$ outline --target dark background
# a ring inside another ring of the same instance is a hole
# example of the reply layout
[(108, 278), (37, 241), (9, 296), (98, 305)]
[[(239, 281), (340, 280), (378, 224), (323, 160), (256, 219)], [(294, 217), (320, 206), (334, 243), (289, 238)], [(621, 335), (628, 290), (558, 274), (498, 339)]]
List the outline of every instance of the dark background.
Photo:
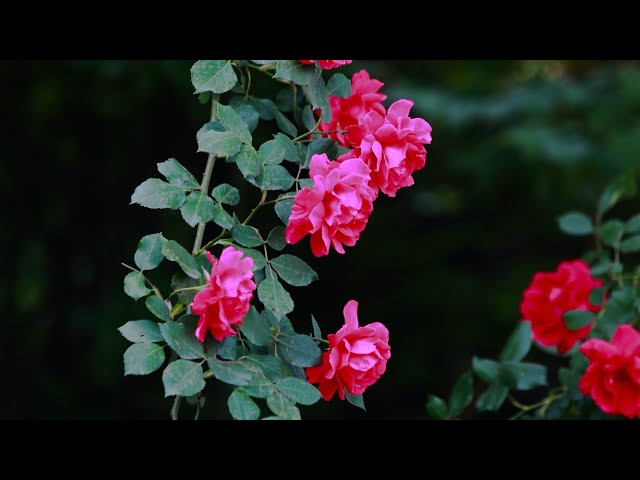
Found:
[[(390, 330), (392, 354), (386, 375), (366, 392), (367, 414), (339, 400), (302, 408), (303, 418), (425, 418), (425, 399), (429, 392), (447, 397), (456, 378), (470, 366), (472, 355), (495, 357), (518, 320), (520, 296), (535, 271), (553, 269), (561, 259), (579, 257), (590, 241), (561, 235), (554, 219), (569, 208), (590, 211), (606, 181), (640, 162), (640, 67), (636, 61), (357, 61), (339, 71), (348, 75), (364, 67), (384, 83), (389, 99), (408, 98), (416, 102), (412, 115), (424, 117), (434, 129), (426, 168), (414, 175), (416, 186), (400, 190), (395, 200), (382, 195), (358, 244), (345, 253), (317, 259), (310, 254), (307, 239), (290, 250), (304, 257), (319, 273), (320, 281), (307, 288), (289, 288), (297, 305), (291, 317), (298, 332), (310, 331), (309, 313), (313, 312), (327, 334), (342, 325), (342, 308), (350, 298), (360, 301), (360, 323), (383, 322)], [(189, 246), (196, 233), (174, 212), (149, 210), (129, 205), (131, 192), (146, 178), (158, 175), (155, 164), (173, 156), (200, 177), (207, 156), (196, 153), (195, 133), (208, 118), (209, 109), (193, 97), (189, 71), (192, 61), (0, 61), (0, 213), (4, 223), (0, 232), (0, 418), (167, 418), (173, 400), (164, 398), (159, 372), (146, 377), (123, 377), (122, 355), (128, 344), (115, 329), (129, 320), (149, 317), (146, 309), (122, 293), (122, 280), (127, 272), (119, 262), (131, 263), (139, 238), (158, 231)], [(227, 181), (241, 187), (240, 218), (257, 202), (258, 190), (243, 183), (235, 170), (220, 162), (214, 171), (213, 182)], [(230, 388), (214, 381), (207, 388), (203, 418), (230, 418), (225, 404)], [(172, 268), (166, 262), (151, 275), (155, 279), (167, 277)], [(258, 225), (272, 224), (271, 213), (259, 212)], [(183, 407), (183, 416), (192, 415), (191, 407)], [(212, 226), (204, 240), (217, 234)], [(464, 418), (477, 416), (471, 409)]]

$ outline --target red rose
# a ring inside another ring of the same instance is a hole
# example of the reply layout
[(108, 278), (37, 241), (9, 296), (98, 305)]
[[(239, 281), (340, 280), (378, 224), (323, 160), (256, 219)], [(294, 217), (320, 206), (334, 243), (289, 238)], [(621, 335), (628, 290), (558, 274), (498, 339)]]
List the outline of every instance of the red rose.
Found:
[(579, 388), (584, 395), (590, 395), (597, 405), (605, 412), (612, 415), (621, 414), (628, 418), (640, 417), (640, 333), (628, 324), (623, 324), (617, 328), (610, 343), (600, 339), (591, 339), (585, 342), (580, 348), (580, 352), (590, 360), (590, 364), (579, 382)]
[(578, 330), (574, 331), (568, 329), (562, 317), (567, 312), (573, 310), (588, 310), (592, 312), (598, 312), (602, 306), (594, 306), (588, 300), (591, 292), (594, 288), (602, 286), (603, 282), (592, 277), (589, 268), (585, 262), (579, 259), (561, 262), (555, 272), (539, 272), (535, 274), (531, 283), (524, 293), (520, 308), (523, 320), (531, 322), (534, 339), (544, 346), (556, 346), (558, 353), (562, 354), (572, 348), (577, 341), (586, 337), (591, 329), (590, 324)]
[(358, 326), (357, 310), (358, 302), (351, 300), (345, 306), (343, 312), (346, 324), (335, 334), (328, 335), (328, 339), (330, 350), (322, 354), (322, 364), (315, 367), (307, 368), (306, 372), (309, 382), (313, 384), (319, 383), (318, 388), (325, 400), (329, 401), (337, 390), (340, 399), (344, 400), (344, 388), (352, 395), (361, 395), (366, 388), (374, 384), (386, 370), (387, 361), (390, 357), (390, 348), (388, 344), (389, 332), (383, 324), (376, 322), (362, 327)]

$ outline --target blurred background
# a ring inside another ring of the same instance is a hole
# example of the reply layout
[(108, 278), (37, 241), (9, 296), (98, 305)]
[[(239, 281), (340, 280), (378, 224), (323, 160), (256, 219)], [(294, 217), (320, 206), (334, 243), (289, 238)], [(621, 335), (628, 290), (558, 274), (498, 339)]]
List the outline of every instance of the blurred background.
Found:
[[(518, 320), (520, 296), (535, 271), (554, 269), (561, 259), (580, 257), (590, 241), (561, 235), (555, 217), (571, 208), (592, 212), (598, 195), (609, 179), (640, 163), (640, 63), (615, 61), (356, 61), (339, 71), (349, 76), (363, 67), (386, 84), (387, 102), (406, 97), (416, 102), (411, 115), (424, 117), (433, 127), (433, 144), (428, 146), (427, 167), (414, 175), (416, 186), (400, 190), (395, 200), (382, 195), (356, 248), (320, 259), (311, 256), (306, 240), (291, 249), (318, 271), (321, 280), (306, 288), (288, 287), (297, 305), (291, 318), (297, 331), (310, 332), (309, 314), (313, 312), (326, 334), (342, 326), (342, 306), (350, 299), (358, 299), (361, 324), (381, 320), (390, 330), (392, 353), (385, 376), (366, 392), (367, 414), (336, 399), (300, 409), (306, 419), (364, 418), (425, 419), (425, 403), (428, 392), (447, 398), (457, 377), (470, 367), (472, 354), (495, 358)], [(174, 157), (200, 177), (207, 158), (196, 152), (195, 132), (208, 120), (209, 107), (198, 103), (190, 82), (190, 61), (62, 61), (0, 62), (0, 180), (2, 227), (0, 231), (0, 368), (0, 418), (167, 419), (173, 399), (164, 399), (160, 374), (123, 378), (122, 354), (129, 344), (115, 329), (129, 320), (149, 317), (144, 306), (123, 294), (122, 282), (126, 272), (119, 262), (131, 263), (140, 237), (160, 231), (167, 237), (190, 245), (196, 233), (173, 211), (154, 211), (128, 204), (134, 188), (146, 178), (158, 176), (155, 163)], [(257, 203), (259, 191), (241, 180), (235, 168), (219, 162), (212, 182), (229, 182), (241, 188), (240, 218)], [(225, 403), (231, 388), (214, 381), (205, 390), (207, 402), (200, 417), (230, 419)], [(172, 266), (165, 262), (150, 274), (155, 280), (168, 276)], [(258, 226), (273, 224), (275, 218), (265, 211), (257, 215)], [(273, 122), (266, 122), (255, 138), (269, 139)], [(488, 418), (469, 410), (462, 418)], [(192, 407), (183, 406), (182, 417), (192, 416)], [(254, 77), (259, 92), (269, 89)], [(507, 407), (491, 417), (507, 416)], [(204, 240), (217, 234), (212, 226)]]

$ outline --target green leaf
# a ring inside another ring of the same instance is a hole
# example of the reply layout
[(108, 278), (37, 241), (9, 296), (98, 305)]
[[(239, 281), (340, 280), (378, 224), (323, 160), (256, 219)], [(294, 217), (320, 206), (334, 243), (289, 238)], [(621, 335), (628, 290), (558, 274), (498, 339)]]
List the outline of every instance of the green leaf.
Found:
[(284, 419), (291, 420), (301, 420), (300, 412), (293, 402), (292, 402), (277, 390), (273, 390), (267, 398), (267, 404), (273, 413)]
[(267, 261), (262, 253), (254, 249), (246, 248), (238, 246), (233, 247), (243, 252), (248, 257), (252, 258), (254, 265), (252, 269), (254, 272), (263, 268), (267, 265)]
[(464, 373), (454, 386), (449, 402), (450, 407), (449, 410), (449, 417), (454, 418), (461, 414), (466, 407), (470, 404), (473, 398), (473, 378), (471, 372)]
[(245, 246), (250, 248), (259, 246), (263, 244), (264, 240), (262, 239), (258, 230), (248, 225), (243, 225), (238, 223), (233, 226), (231, 230), (231, 234), (234, 240), (241, 245)]
[(285, 156), (285, 147), (282, 141), (275, 139), (266, 142), (261, 145), (258, 151), (262, 166), (269, 165), (275, 165), (279, 164), (284, 160)]
[(259, 65), (268, 65), (273, 64), (277, 62), (277, 60), (252, 60), (250, 61)]
[(292, 195), (288, 194), (283, 194), (279, 196), (277, 201), (274, 207), (276, 213), (282, 222), (286, 225), (288, 225), (289, 218), (291, 214), (293, 203), (294, 205), (294, 199)]
[(321, 117), (323, 122), (331, 122), (331, 110), (328, 97), (328, 91), (322, 76), (322, 70), (317, 69), (313, 72), (306, 91), (310, 104), (311, 102), (313, 110), (320, 108), (321, 110)]
[(640, 232), (640, 214), (637, 214), (628, 220), (625, 225), (625, 233), (635, 233)]
[(124, 281), (124, 290), (126, 294), (135, 300), (139, 299), (146, 296), (152, 292), (152, 290), (146, 287), (144, 277), (140, 272), (130, 272), (125, 276)]
[(225, 338), (217, 344), (217, 354), (220, 358), (233, 361), (237, 359), (238, 355), (238, 340), (237, 336), (232, 335)]
[(303, 166), (304, 168), (308, 168), (311, 160), (312, 156), (321, 154), (326, 153), (329, 159), (334, 159), (336, 156), (336, 143), (332, 140), (328, 138), (321, 138), (311, 142), (308, 148)]
[[(171, 286), (174, 291), (179, 289), (188, 288), (200, 285), (202, 281), (186, 276), (181, 270), (172, 276)], [(176, 294), (180, 302), (185, 305), (189, 305), (193, 300), (197, 292), (192, 290), (187, 291), (183, 291)]]
[[(292, 89), (290, 87), (286, 87), (277, 93), (275, 101), (276, 109), (282, 112), (292, 112), (294, 107), (294, 97)], [(301, 98), (297, 96), (297, 103), (300, 103)]]
[(435, 395), (429, 395), (426, 405), (426, 409), (429, 416), (435, 419), (440, 420), (447, 418), (447, 406), (445, 402), (439, 397)]
[(225, 210), (223, 206), (219, 203), (215, 203), (213, 207), (213, 222), (222, 228), (227, 230), (231, 230), (234, 226), (234, 222), (232, 218)]
[(262, 190), (267, 190), (271, 191), (276, 190), (289, 190), (293, 184), (295, 180), (283, 166), (279, 165), (269, 165), (264, 167), (261, 173), (253, 182), (251, 178), (246, 179)]
[(174, 209), (178, 209), (184, 203), (186, 196), (184, 189), (167, 183), (159, 179), (153, 178), (146, 180), (136, 188), (131, 198), (131, 204), (136, 203), (144, 207), (152, 209), (161, 209), (165, 208)]
[(636, 185), (633, 170), (613, 180), (600, 197), (598, 204), (598, 210), (600, 214), (604, 213), (615, 205), (621, 198), (625, 197), (629, 198), (634, 196), (636, 193)]
[(502, 405), (507, 396), (509, 389), (505, 386), (497, 384), (491, 384), (487, 390), (478, 398), (475, 405), (479, 411), (489, 411), (496, 412)]
[(629, 253), (633, 252), (640, 251), (640, 235), (635, 235), (625, 240), (620, 243), (620, 251), (623, 253)]
[(145, 304), (148, 310), (161, 320), (166, 321), (170, 321), (171, 319), (169, 309), (166, 303), (162, 299), (157, 296), (152, 296), (147, 298)]
[(606, 222), (598, 229), (596, 233), (605, 244), (616, 247), (620, 244), (620, 241), (624, 231), (625, 224), (621, 220), (614, 219)]
[(269, 99), (260, 99), (253, 96), (243, 96), (234, 96), (228, 104), (234, 108), (238, 108), (243, 105), (248, 105), (255, 109), (261, 120), (274, 120), (273, 112), (276, 105)]
[(294, 303), (290, 295), (283, 287), (277, 279), (276, 275), (269, 270), (266, 278), (262, 281), (258, 287), (258, 297), (265, 307), (271, 310), (280, 317), (294, 310)]
[(206, 125), (197, 132), (198, 152), (203, 152), (219, 156), (231, 156), (235, 155), (240, 151), (242, 144), (242, 138), (238, 136), (235, 132), (231, 132), (225, 131), (221, 132), (215, 130), (205, 129)]
[(281, 335), (276, 338), (276, 341), (284, 359), (293, 365), (305, 368), (318, 365), (321, 361), (321, 350), (309, 336), (298, 334), (292, 335)]
[(176, 241), (171, 240), (166, 242), (162, 248), (163, 255), (170, 261), (176, 262), (189, 277), (196, 279), (200, 278), (202, 274), (198, 268), (198, 266), (194, 257)]
[(472, 360), (472, 364), (473, 372), (482, 380), (488, 383), (494, 382), (498, 377), (500, 365), (498, 362), (492, 360), (484, 359), (479, 358), (474, 356)]
[(598, 288), (594, 288), (591, 292), (589, 296), (589, 301), (592, 305), (597, 306), (601, 305), (603, 304), (606, 291), (606, 287), (600, 287)]
[(150, 270), (156, 268), (161, 262), (163, 258), (162, 249), (167, 240), (161, 233), (147, 235), (140, 240), (133, 259), (140, 270)]
[(595, 276), (603, 275), (609, 271), (613, 268), (615, 264), (609, 260), (603, 260), (591, 267), (591, 274)]
[(174, 158), (171, 158), (163, 162), (157, 164), (158, 171), (173, 185), (189, 189), (198, 189), (200, 186), (194, 176), (182, 165)]
[(246, 393), (241, 390), (235, 389), (227, 401), (230, 413), (235, 420), (257, 420), (260, 415), (260, 409), (252, 399)]
[(353, 405), (366, 411), (363, 396), (362, 394), (358, 395), (353, 395), (349, 393), (345, 388), (344, 390), (344, 394), (347, 401)]
[(332, 76), (327, 83), (328, 95), (333, 96), (345, 98), (351, 95), (351, 82), (344, 74), (337, 73)]
[(171, 322), (160, 324), (160, 330), (168, 345), (182, 358), (191, 360), (205, 358), (203, 346), (196, 337), (194, 331), (188, 331), (183, 323)]
[(287, 377), (276, 382), (276, 386), (281, 393), (296, 403), (304, 405), (311, 405), (317, 402), (321, 397), (320, 393), (317, 388), (305, 381), (294, 377)]
[(532, 337), (531, 324), (530, 322), (522, 321), (516, 328), (505, 345), (500, 355), (500, 361), (519, 361), (523, 359), (530, 350), (533, 341)]
[(129, 321), (120, 327), (118, 329), (124, 338), (134, 343), (146, 343), (162, 341), (164, 340), (161, 334), (157, 323), (147, 320), (139, 320), (135, 321)]
[(558, 223), (561, 230), (570, 235), (575, 235), (579, 236), (591, 234), (593, 231), (593, 224), (590, 218), (582, 212), (569, 212), (558, 217)]
[(163, 373), (162, 378), (165, 391), (165, 397), (172, 396), (189, 396), (194, 395), (201, 391), (205, 386), (202, 367), (200, 364), (187, 360), (179, 359), (169, 364)]
[(255, 371), (250, 370), (245, 363), (237, 361), (231, 362), (214, 361), (207, 362), (214, 376), (219, 380), (225, 383), (238, 386), (245, 386), (254, 383), (259, 380)]
[(313, 314), (312, 313), (311, 318), (313, 332), (313, 336), (319, 339), (322, 339), (322, 335), (320, 327), (315, 318)]
[(237, 112), (232, 107), (219, 104), (217, 106), (217, 113), (221, 123), (227, 132), (232, 132), (238, 136), (244, 144), (251, 145), (252, 141), (252, 137), (247, 125)]
[(213, 219), (214, 215), (214, 202), (208, 195), (204, 194), (200, 191), (194, 191), (188, 195), (180, 210), (183, 218), (187, 224), (193, 227), (200, 223), (206, 223)]
[(533, 363), (517, 362), (506, 362), (501, 365), (500, 370), (499, 379), (500, 383), (512, 389), (521, 390), (527, 390), (547, 385), (547, 370), (545, 366)]
[(310, 105), (306, 105), (302, 112), (302, 121), (305, 128), (309, 131), (313, 130), (315, 128), (317, 121), (314, 116)]
[(220, 203), (228, 204), (229, 205), (234, 206), (238, 204), (240, 200), (240, 195), (238, 189), (226, 183), (224, 183), (215, 187), (212, 192), (213, 197)]
[(259, 121), (260, 117), (256, 109), (252, 105), (244, 104), (233, 108), (238, 114), (242, 120), (247, 126), (251, 133), (256, 128)]
[(299, 85), (306, 85), (310, 82), (315, 70), (314, 65), (305, 65), (296, 60), (279, 60), (277, 63), (277, 68), (273, 78), (279, 78), (291, 81)]
[(212, 92), (218, 94), (224, 93), (232, 89), (237, 82), (237, 77), (229, 61), (225, 60), (199, 60), (191, 67), (191, 77), (192, 83), (195, 88), (195, 93)]
[(283, 280), (293, 286), (304, 286), (308, 285), (313, 281), (318, 279), (317, 273), (302, 260), (300, 258), (287, 254), (283, 254), (271, 260), (271, 265)]
[(289, 137), (279, 132), (273, 139), (284, 149), (284, 160), (285, 160), (299, 164), (302, 163), (302, 158), (299, 150)]
[(268, 323), (256, 309), (252, 306), (243, 320), (243, 324), (239, 327), (242, 333), (248, 338), (250, 342), (258, 346), (263, 346), (273, 342), (273, 334), (270, 326)]
[(296, 137), (298, 133), (297, 129), (293, 123), (279, 110), (275, 108), (274, 113), (274, 117), (277, 125), (280, 130), (285, 133), (291, 137)]
[(164, 361), (165, 357), (163, 348), (153, 343), (135, 343), (128, 348), (124, 354), (124, 365), (125, 375), (145, 375), (151, 373), (159, 368)]
[(578, 330), (592, 323), (595, 317), (593, 313), (587, 310), (571, 310), (563, 314), (562, 317), (568, 329), (574, 331)]
[(257, 177), (262, 172), (260, 155), (258, 153), (252, 146), (242, 145), (240, 150), (231, 160), (236, 163), (240, 171), (245, 178)]
[(277, 226), (272, 229), (267, 238), (267, 243), (271, 248), (275, 250), (280, 251), (284, 249), (286, 245), (286, 243), (284, 235), (285, 231), (285, 227), (281, 226)]

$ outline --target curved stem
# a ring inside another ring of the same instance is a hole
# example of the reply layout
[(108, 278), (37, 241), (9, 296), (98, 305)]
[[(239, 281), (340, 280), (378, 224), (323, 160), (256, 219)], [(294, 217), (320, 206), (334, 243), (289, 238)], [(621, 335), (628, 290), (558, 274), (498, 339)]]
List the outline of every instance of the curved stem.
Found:
[(292, 142), (296, 142), (316, 132), (321, 122), (321, 118), (319, 118), (316, 124), (313, 129), (307, 132), (300, 135), (292, 140)]
[(163, 300), (164, 300), (159, 290), (141, 271), (127, 264), (123, 263), (121, 263), (121, 265), (134, 272), (140, 273), (148, 284), (149, 284), (156, 295)]
[[(209, 186), (213, 169), (215, 165), (216, 156), (212, 154), (209, 154), (205, 170), (203, 179), (201, 183), (200, 190), (203, 194), (207, 193)], [(193, 255), (200, 250), (204, 234), (206, 223), (199, 223), (197, 229), (196, 236), (192, 252)], [(217, 101), (212, 98), (212, 103), (210, 121), (217, 121)]]
[(247, 217), (242, 223), (242, 225), (246, 225), (252, 218), (255, 214), (265, 203), (266, 198), (267, 194), (267, 190), (262, 191), (262, 196), (260, 201), (257, 206), (253, 209)]
[(200, 255), (207, 249), (214, 245), (217, 241), (226, 237), (227, 230), (223, 229), (221, 233), (216, 237), (203, 246), (203, 247), (194, 254), (194, 256), (198, 256)]

